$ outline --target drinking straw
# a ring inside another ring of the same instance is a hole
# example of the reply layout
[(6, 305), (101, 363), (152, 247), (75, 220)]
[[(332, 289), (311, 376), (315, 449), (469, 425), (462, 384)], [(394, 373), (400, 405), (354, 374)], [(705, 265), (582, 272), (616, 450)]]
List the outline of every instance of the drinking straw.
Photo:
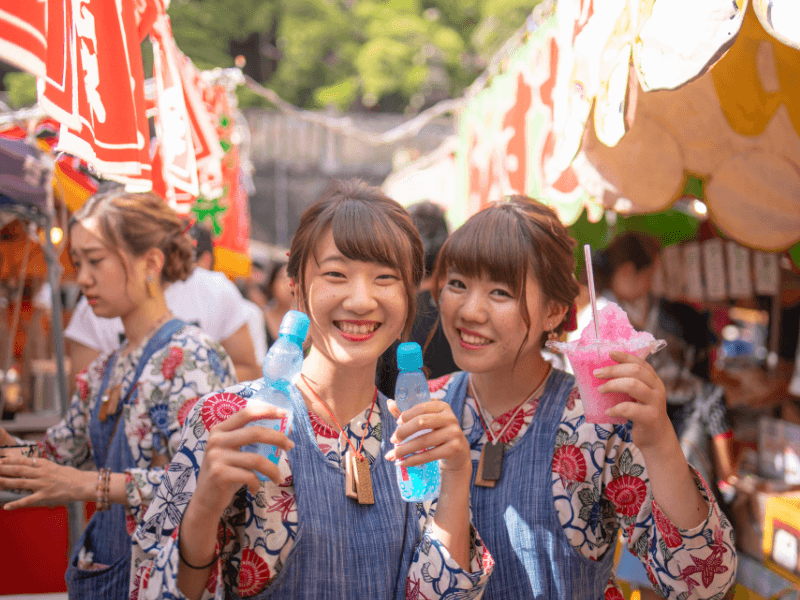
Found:
[[(593, 319), (596, 336), (596, 341), (600, 341), (599, 331), (598, 316), (595, 287), (593, 275), (593, 270), (591, 256), (591, 248), (590, 244), (585, 244), (584, 247), (585, 260), (587, 271), (587, 276), (591, 305), (593, 313)], [(597, 347), (598, 355), (600, 354), (599, 343)]]

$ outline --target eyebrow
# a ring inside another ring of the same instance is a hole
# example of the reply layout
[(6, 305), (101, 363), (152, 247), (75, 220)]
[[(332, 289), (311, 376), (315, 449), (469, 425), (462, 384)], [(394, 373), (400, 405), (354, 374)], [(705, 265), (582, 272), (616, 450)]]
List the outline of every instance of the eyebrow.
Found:
[(345, 262), (345, 257), (341, 254), (332, 254), (325, 257), (318, 262), (319, 265), (330, 262)]

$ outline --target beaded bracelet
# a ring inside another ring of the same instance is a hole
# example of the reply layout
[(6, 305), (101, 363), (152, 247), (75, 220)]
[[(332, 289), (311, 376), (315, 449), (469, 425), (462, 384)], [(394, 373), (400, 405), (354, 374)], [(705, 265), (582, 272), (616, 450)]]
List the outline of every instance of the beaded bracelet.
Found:
[(223, 524), (223, 541), (221, 546), (220, 553), (213, 557), (213, 558), (208, 564), (201, 566), (197, 566), (193, 565), (186, 560), (181, 551), (180, 542), (182, 535), (182, 518), (179, 524), (178, 538), (177, 542), (179, 555), (180, 560), (188, 567), (195, 570), (202, 570), (207, 569), (213, 566), (219, 558), (221, 553), (224, 548), (227, 541), (227, 531)]
[(98, 472), (98, 477), (96, 493), (96, 511), (102, 511), (107, 510), (110, 506), (109, 500), (110, 482), (111, 470), (106, 468), (101, 468)]

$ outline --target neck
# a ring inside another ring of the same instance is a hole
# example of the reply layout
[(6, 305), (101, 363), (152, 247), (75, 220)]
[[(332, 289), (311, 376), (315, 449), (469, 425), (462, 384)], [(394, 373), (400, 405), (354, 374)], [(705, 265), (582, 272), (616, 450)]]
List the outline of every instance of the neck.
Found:
[(127, 314), (121, 317), (127, 341), (128, 341), (127, 348), (135, 348), (147, 337), (151, 334), (153, 327), (169, 313), (163, 293), (157, 297), (149, 299), (139, 305), (133, 310)]
[(370, 369), (360, 366), (349, 368), (332, 362), (328, 357), (324, 356), (312, 346), (310, 351), (303, 363), (302, 372), (311, 389), (306, 385), (301, 386), (307, 407), (329, 423), (328, 413), (319, 402), (318, 398), (324, 402), (342, 427), (346, 426), (353, 418), (371, 405), (375, 394), (375, 364)]
[(515, 408), (523, 402), (540, 386), (549, 370), (550, 366), (537, 349), (530, 360), (521, 359), (510, 372), (506, 370), (471, 374), (472, 384), (483, 408), (493, 417), (497, 417)]

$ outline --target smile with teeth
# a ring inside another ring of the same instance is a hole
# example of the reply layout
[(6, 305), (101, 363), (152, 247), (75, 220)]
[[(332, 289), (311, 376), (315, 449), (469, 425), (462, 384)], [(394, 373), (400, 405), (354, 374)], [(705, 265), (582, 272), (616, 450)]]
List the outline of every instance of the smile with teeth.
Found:
[(469, 333), (461, 328), (459, 332), (461, 340), (467, 344), (474, 346), (481, 346), (486, 345), (492, 342), (492, 340), (473, 333)]
[(355, 336), (367, 335), (375, 331), (381, 324), (377, 322), (364, 322), (342, 321), (335, 321), (334, 323), (337, 328), (344, 333), (350, 335), (357, 335)]

